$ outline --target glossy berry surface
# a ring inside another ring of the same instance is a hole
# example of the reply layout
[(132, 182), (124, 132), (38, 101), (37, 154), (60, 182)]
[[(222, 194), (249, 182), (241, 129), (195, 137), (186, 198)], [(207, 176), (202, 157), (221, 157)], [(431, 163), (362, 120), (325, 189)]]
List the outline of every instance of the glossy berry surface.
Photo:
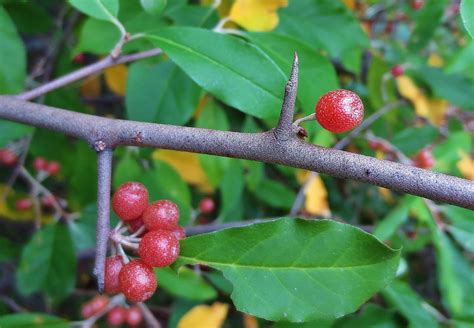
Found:
[(15, 204), (15, 208), (19, 211), (24, 211), (29, 209), (32, 205), (32, 203), (30, 199), (28, 198), (21, 198), (23, 199), (18, 199)]
[(165, 267), (173, 263), (178, 257), (180, 248), (178, 239), (172, 231), (162, 230), (154, 230), (145, 234), (140, 242), (139, 246), (138, 253), (143, 262), (154, 267)]
[(396, 65), (391, 68), (391, 74), (393, 77), (397, 77), (403, 75), (404, 73), (404, 68), (400, 65)]
[(106, 293), (115, 294), (121, 292), (119, 280), (119, 274), (124, 264), (120, 255), (116, 255), (107, 258), (105, 264), (105, 280), (104, 289)]
[(136, 302), (141, 302), (150, 298), (154, 293), (157, 287), (157, 281), (152, 267), (139, 260), (133, 260), (122, 267), (119, 276), (120, 288), (122, 292), (129, 301)]
[(199, 205), (200, 211), (204, 214), (211, 214), (215, 209), (215, 204), (213, 199), (208, 197), (205, 198), (200, 201)]
[(137, 326), (141, 323), (143, 318), (142, 313), (139, 307), (135, 306), (131, 306), (127, 311), (126, 316), (126, 323), (130, 326)]
[(0, 164), (1, 164), (5, 166), (13, 166), (17, 161), (17, 155), (14, 153), (9, 149), (0, 149)]
[(412, 158), (414, 165), (420, 168), (427, 169), (429, 169), (433, 167), (435, 163), (435, 161), (432, 155), (431, 149), (427, 148), (424, 148)]
[(148, 200), (149, 196), (146, 188), (143, 184), (136, 182), (129, 182), (122, 184), (114, 194), (112, 200), (112, 206), (113, 210), (121, 220), (125, 221), (132, 220), (136, 219), (141, 216), (144, 211), (148, 205)]
[(111, 309), (107, 314), (107, 323), (111, 326), (118, 326), (122, 325), (125, 321), (127, 313), (127, 309), (124, 308), (119, 306), (116, 306)]
[(48, 164), (47, 160), (42, 157), (36, 157), (33, 162), (33, 166), (36, 171), (46, 171)]
[(338, 89), (329, 92), (322, 96), (317, 103), (315, 111), (317, 120), (322, 127), (332, 132), (337, 133), (344, 132), (352, 129), (359, 125), (362, 122), (364, 114), (364, 108), (361, 100), (357, 94), (348, 90)]
[(52, 162), (47, 163), (47, 165), (45, 169), (45, 171), (51, 175), (55, 175), (59, 173), (61, 169), (61, 166), (59, 162), (55, 161), (50, 161)]
[(178, 206), (174, 203), (168, 200), (160, 200), (153, 203), (147, 207), (142, 216), (145, 227), (150, 231), (155, 230), (173, 230), (177, 226), (179, 218), (179, 210)]
[(181, 240), (185, 238), (186, 236), (185, 229), (183, 227), (177, 226), (176, 228), (172, 230), (172, 232), (178, 240)]

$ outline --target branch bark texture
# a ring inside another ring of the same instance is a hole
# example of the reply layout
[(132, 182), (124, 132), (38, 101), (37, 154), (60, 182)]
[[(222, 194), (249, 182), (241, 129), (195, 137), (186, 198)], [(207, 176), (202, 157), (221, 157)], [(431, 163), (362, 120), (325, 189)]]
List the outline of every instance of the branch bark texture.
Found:
[(474, 182), (467, 180), (410, 166), (334, 149), (321, 147), (307, 143), (294, 134), (287, 140), (280, 140), (276, 138), (273, 130), (261, 133), (243, 133), (222, 131), (112, 119), (83, 114), (32, 103), (9, 97), (0, 97), (0, 118), (52, 130), (85, 140), (92, 145), (101, 140), (108, 148), (124, 145), (144, 146), (223, 156), (285, 165), (327, 174), (340, 178), (356, 180), (391, 189), (395, 191), (412, 194), (434, 200), (448, 203), (474, 210)]

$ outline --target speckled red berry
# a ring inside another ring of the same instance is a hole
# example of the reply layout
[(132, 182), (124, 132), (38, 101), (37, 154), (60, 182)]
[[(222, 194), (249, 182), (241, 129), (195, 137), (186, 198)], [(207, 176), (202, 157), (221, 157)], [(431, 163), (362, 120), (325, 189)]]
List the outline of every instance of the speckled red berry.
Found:
[(157, 287), (157, 281), (154, 273), (152, 267), (139, 260), (133, 260), (122, 267), (119, 276), (120, 287), (122, 292), (129, 301), (136, 302), (141, 302), (150, 298), (154, 293)]
[(391, 68), (391, 74), (393, 77), (397, 77), (402, 75), (404, 74), (404, 70), (403, 66), (399, 65), (396, 65)]
[(211, 214), (215, 209), (215, 204), (213, 199), (209, 197), (205, 197), (207, 198), (202, 199), (199, 204), (200, 211), (204, 214)]
[(420, 10), (424, 5), (424, 0), (412, 0), (411, 5), (414, 10)]
[(114, 194), (112, 200), (112, 206), (113, 210), (121, 220), (125, 221), (132, 220), (136, 219), (141, 216), (144, 211), (148, 205), (148, 197), (149, 199), (148, 191), (144, 185), (140, 183), (136, 182), (128, 182), (123, 184), (122, 184)]
[(61, 169), (61, 166), (59, 162), (55, 161), (52, 161), (48, 163), (45, 169), (45, 171), (51, 175), (55, 175), (59, 173)]
[(30, 199), (28, 198), (21, 198), (23, 199), (18, 199), (15, 204), (15, 208), (19, 211), (24, 211), (29, 209), (32, 205), (32, 203)]
[(119, 274), (124, 264), (123, 263), (121, 256), (117, 255), (113, 256), (107, 258), (105, 264), (105, 282), (104, 289), (106, 293), (115, 294), (121, 292), (119, 281)]
[(122, 325), (125, 321), (127, 313), (127, 309), (123, 307), (119, 306), (114, 306), (107, 314), (107, 323), (111, 326), (118, 326)]
[(46, 195), (41, 198), (41, 202), (42, 206), (46, 208), (50, 208), (54, 207), (56, 200), (55, 196), (53, 195)]
[(172, 232), (178, 240), (181, 240), (185, 238), (186, 236), (185, 229), (183, 227), (179, 226), (178, 226), (174, 228), (176, 229), (171, 230), (173, 231)]
[(178, 239), (177, 239), (172, 231), (162, 230), (156, 230), (146, 233), (141, 240), (139, 246), (138, 253), (143, 262), (154, 267), (165, 267), (173, 263), (178, 257), (180, 248)]
[(435, 161), (432, 155), (431, 149), (429, 148), (425, 148), (420, 151), (412, 158), (414, 165), (420, 168), (427, 169), (429, 169), (433, 167), (435, 163)]
[(353, 129), (362, 122), (364, 114), (364, 107), (362, 102), (358, 95), (348, 90), (338, 89), (329, 92), (322, 96), (317, 103), (315, 111), (317, 120), (323, 128), (335, 133), (344, 132)]
[(153, 203), (147, 207), (142, 216), (145, 227), (150, 231), (155, 230), (173, 230), (177, 226), (179, 218), (179, 210), (178, 206), (174, 203), (168, 200), (160, 200)]
[(33, 166), (36, 171), (46, 171), (48, 164), (47, 160), (42, 157), (36, 157), (33, 162)]
[(133, 327), (136, 326), (137, 326), (142, 322), (143, 318), (142, 313), (139, 307), (135, 306), (131, 306), (127, 311), (126, 316), (126, 321), (128, 325)]
[(7, 148), (3, 149), (0, 149), (0, 164), (4, 165), (5, 166), (12, 166), (16, 163), (18, 158), (16, 154), (9, 149)]

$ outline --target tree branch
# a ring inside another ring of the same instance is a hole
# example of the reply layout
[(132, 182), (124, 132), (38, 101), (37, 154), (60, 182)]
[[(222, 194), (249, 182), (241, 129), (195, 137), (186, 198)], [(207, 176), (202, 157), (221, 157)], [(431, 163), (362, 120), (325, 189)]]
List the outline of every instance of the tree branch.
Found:
[(161, 49), (156, 48), (138, 53), (123, 56), (118, 58), (114, 58), (110, 55), (103, 59), (97, 62), (70, 73), (33, 89), (16, 96), (16, 98), (23, 100), (31, 100), (52, 91), (99, 72), (109, 67), (116, 65), (151, 57), (158, 55), (162, 53)]
[(94, 273), (97, 278), (99, 292), (102, 292), (104, 287), (104, 280), (105, 262), (107, 251), (107, 247), (110, 230), (110, 198), (111, 186), (112, 164), (112, 148), (107, 148), (100, 142), (96, 142), (96, 149), (98, 152), (98, 186), (97, 209), (97, 221), (96, 244), (96, 256), (94, 268)]
[(111, 148), (120, 145), (144, 146), (200, 153), (259, 161), (269, 163), (280, 164), (327, 174), (340, 178), (357, 180), (402, 192), (456, 205), (474, 210), (474, 182), (467, 180), (410, 166), (353, 153), (318, 146), (306, 143), (295, 134), (288, 140), (282, 141), (275, 138), (273, 131), (258, 133), (241, 133), (129, 121), (94, 116), (27, 102), (10, 97), (0, 97), (0, 118), (56, 131), (88, 141), (91, 145), (100, 140)]

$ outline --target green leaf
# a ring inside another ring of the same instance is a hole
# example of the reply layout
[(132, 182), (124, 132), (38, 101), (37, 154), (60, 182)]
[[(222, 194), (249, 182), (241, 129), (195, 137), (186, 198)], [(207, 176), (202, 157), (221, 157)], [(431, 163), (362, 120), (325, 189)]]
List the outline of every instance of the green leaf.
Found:
[(339, 88), (339, 84), (337, 78), (335, 70), (330, 61), (309, 45), (301, 41), (285, 35), (274, 33), (248, 33), (246, 35), (249, 39), (270, 56), (286, 75), (290, 75), (294, 53), (298, 53), (299, 62), (298, 98), (305, 114), (308, 115), (314, 112), (315, 104), (322, 95), (331, 90)]
[(155, 272), (160, 286), (171, 294), (175, 296), (191, 300), (201, 301), (205, 301), (217, 298), (217, 291), (211, 286), (199, 275), (189, 268), (182, 268), (178, 274), (169, 268), (155, 268)]
[(368, 39), (354, 15), (346, 8), (342, 2), (330, 0), (301, 0), (297, 1), (290, 1), (289, 6), (278, 11), (280, 22), (276, 31), (303, 40), (317, 48), (327, 50), (331, 56), (337, 57), (347, 50), (355, 48), (362, 48), (369, 45)]
[(423, 7), (420, 11), (416, 19), (416, 25), (414, 30), (409, 41), (409, 49), (414, 52), (419, 51), (427, 45), (432, 39), (432, 37), (435, 32), (437, 27), (439, 26), (445, 10), (446, 0), (427, 0)]
[(191, 194), (188, 186), (177, 172), (170, 165), (158, 160), (153, 161), (154, 168), (141, 176), (139, 180), (141, 182), (148, 188), (151, 200), (168, 199), (174, 202), (178, 205), (180, 212), (180, 219), (179, 221), (180, 225), (184, 225), (189, 221), (191, 213)]
[(23, 90), (26, 76), (26, 50), (13, 22), (4, 8), (0, 5), (0, 89), (0, 94), (13, 94), (18, 93)]
[(225, 222), (232, 221), (237, 221), (241, 219), (243, 215), (242, 208), (242, 198), (244, 187), (243, 167), (240, 160), (229, 160), (228, 167), (220, 185), (221, 201), (221, 208), (218, 219)]
[(409, 285), (402, 281), (395, 280), (386, 288), (382, 292), (382, 294), (386, 300), (400, 312), (409, 322), (409, 327), (417, 328), (434, 327), (439, 327), (439, 324), (427, 310), (429, 306), (416, 292), (411, 289)]
[(8, 239), (1, 237), (0, 238), (0, 251), (1, 249), (0, 256), (0, 263), (5, 262), (7, 262), (13, 260), (17, 258), (19, 253), (19, 246), (13, 243)]
[(392, 143), (404, 153), (408, 156), (411, 156), (415, 154), (422, 148), (429, 144), (433, 143), (436, 138), (439, 134), (439, 131), (431, 125), (425, 125), (419, 128), (412, 128), (408, 127), (402, 130), (393, 137)]
[(227, 294), (231, 294), (233, 289), (233, 285), (223, 276), (222, 272), (215, 270), (213, 270), (213, 271), (205, 273), (206, 279), (208, 280), (221, 291)]
[(172, 19), (175, 25), (188, 26), (203, 27), (211, 29), (218, 23), (219, 18), (216, 11), (212, 7), (208, 6), (192, 5), (177, 6), (174, 10), (170, 10), (167, 14), (168, 17)]
[(113, 187), (116, 189), (122, 184), (128, 181), (134, 181), (138, 179), (142, 174), (142, 170), (140, 166), (136, 160), (135, 160), (130, 152), (127, 152), (118, 162), (117, 166), (115, 168), (113, 178)]
[(157, 46), (163, 49), (177, 65), (181, 67), (196, 83), (224, 102), (248, 114), (261, 118), (277, 117), (278, 115), (285, 84), (285, 76), (272, 60), (267, 57), (261, 50), (246, 42), (230, 35), (225, 35), (202, 29), (186, 27), (165, 28), (154, 34), (148, 34), (149, 39)]
[(455, 172), (459, 172), (457, 165), (458, 161), (461, 159), (460, 152), (462, 150), (467, 154), (471, 152), (472, 146), (472, 142), (471, 137), (468, 133), (461, 131), (450, 134), (443, 142), (438, 144), (434, 147), (432, 152), (435, 160), (434, 170), (450, 174), (452, 174)]
[(258, 186), (254, 191), (254, 196), (260, 200), (271, 206), (275, 208), (286, 209), (290, 209), (296, 196), (295, 192), (282, 183), (272, 180), (266, 179), (262, 179), (260, 184)]
[(0, 134), (0, 149), (6, 145), (11, 141), (18, 138), (22, 137), (29, 133), (33, 132), (33, 128), (28, 126), (8, 121), (0, 120), (0, 131), (3, 131)]
[(454, 206), (446, 205), (442, 207), (444, 212), (452, 223), (445, 226), (459, 244), (467, 250), (474, 253), (474, 222), (472, 219), (472, 211), (462, 208)]
[(71, 221), (68, 225), (75, 248), (77, 253), (84, 250), (89, 249), (94, 247), (96, 242), (96, 228), (97, 208), (96, 204), (92, 204), (82, 208), (79, 219)]
[(119, 8), (119, 4), (118, 0), (69, 0), (69, 3), (73, 6), (78, 10), (89, 16), (93, 17), (97, 19), (102, 20), (113, 22), (115, 21), (118, 14)]
[(231, 297), (237, 309), (268, 320), (300, 322), (318, 319), (333, 319), (354, 311), (378, 291), (388, 284), (395, 275), (399, 260), (399, 251), (392, 250), (372, 236), (355, 227), (327, 220), (305, 220), (285, 218), (244, 227), (225, 229), (217, 232), (190, 237), (181, 241), (181, 252), (175, 266), (201, 263), (222, 271), (226, 279), (230, 281), (234, 287)]
[(76, 272), (76, 260), (74, 248), (68, 228), (64, 224), (56, 223), (47, 226), (35, 233), (33, 237), (25, 246), (22, 253), (19, 266), (16, 275), (19, 290), (24, 294), (30, 294), (37, 291), (45, 291), (48, 295), (61, 299), (68, 295), (74, 288)]
[(61, 318), (43, 314), (44, 313), (17, 313), (15, 314), (11, 314), (0, 317), (0, 327), (11, 328), (24, 328), (31, 327), (54, 328), (66, 328), (70, 327), (70, 323), (67, 321)]
[(346, 328), (359, 327), (382, 328), (395, 328), (399, 327), (396, 320), (393, 310), (388, 310), (374, 304), (368, 304), (360, 314), (355, 314), (347, 316), (338, 320), (331, 328)]
[(167, 4), (167, 0), (140, 0), (140, 2), (144, 10), (149, 14), (157, 16), (160, 16)]
[(198, 103), (201, 91), (198, 85), (193, 82), (189, 77), (185, 75), (181, 69), (169, 60), (153, 65), (145, 62), (141, 62), (131, 65), (127, 82), (126, 95), (126, 106), (128, 118), (134, 120), (167, 124), (182, 125), (189, 121)]
[(474, 2), (471, 0), (461, 0), (460, 8), (460, 12), (462, 19), (464, 25), (469, 34), (473, 39), (474, 37)]
[(73, 55), (84, 52), (88, 52), (96, 54), (104, 54), (109, 53), (120, 38), (120, 33), (114, 25), (109, 22), (92, 18), (87, 18), (81, 26), (79, 35), (78, 42), (73, 51)]
[(413, 201), (413, 197), (409, 196), (404, 196), (399, 205), (392, 210), (375, 228), (373, 235), (382, 240), (386, 240), (390, 238), (396, 231), (408, 218), (408, 213)]

